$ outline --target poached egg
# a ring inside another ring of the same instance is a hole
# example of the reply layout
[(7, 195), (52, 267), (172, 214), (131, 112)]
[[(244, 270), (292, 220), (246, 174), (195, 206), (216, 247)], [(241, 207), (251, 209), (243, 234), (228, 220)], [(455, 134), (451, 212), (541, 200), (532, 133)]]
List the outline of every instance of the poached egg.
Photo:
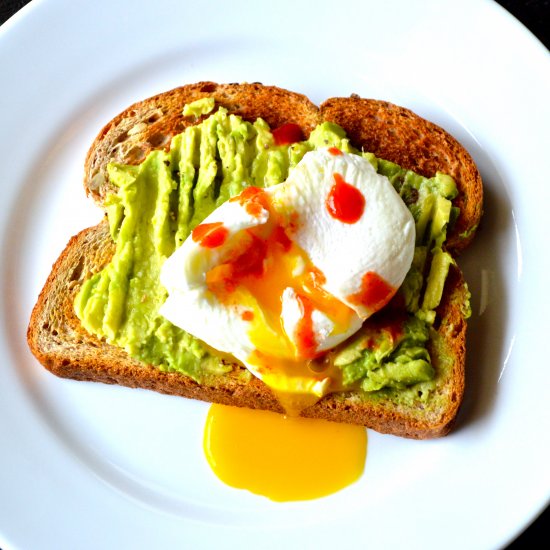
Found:
[(387, 178), (378, 174), (366, 159), (331, 148), (308, 152), (283, 183), (264, 189), (250, 187), (220, 206), (206, 218), (164, 264), (161, 271), (161, 281), (169, 296), (160, 311), (165, 318), (220, 352), (230, 354), (274, 390), (288, 413), (298, 412), (341, 385), (338, 369), (321, 361), (322, 354), (347, 339), (360, 328), (364, 320), (387, 304), (403, 281), (413, 259), (415, 230), (413, 217)]

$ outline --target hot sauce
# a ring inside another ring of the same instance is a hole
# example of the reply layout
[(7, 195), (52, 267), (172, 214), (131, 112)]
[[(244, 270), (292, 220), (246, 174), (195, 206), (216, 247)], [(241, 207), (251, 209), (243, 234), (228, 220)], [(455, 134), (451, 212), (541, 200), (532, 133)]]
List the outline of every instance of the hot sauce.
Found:
[(212, 223), (208, 223), (199, 225), (192, 231), (192, 237), (193, 241), (200, 243), (201, 246), (208, 248), (216, 248), (222, 246), (225, 242), (229, 233), (228, 229), (224, 227), (222, 222), (216, 222)]
[(333, 177), (335, 182), (326, 200), (326, 207), (330, 215), (334, 218), (344, 223), (351, 224), (355, 223), (360, 219), (363, 214), (365, 206), (365, 199), (362, 193), (355, 187), (345, 182), (341, 174), (335, 173)]
[(348, 299), (351, 303), (364, 306), (371, 311), (380, 309), (387, 304), (395, 293), (396, 289), (391, 286), (381, 277), (376, 273), (371, 271), (366, 273), (362, 279), (361, 290), (355, 294), (349, 296)]
[(303, 133), (301, 127), (297, 124), (291, 123), (287, 123), (272, 131), (276, 146), (277, 145), (286, 145), (298, 142), (304, 139)]

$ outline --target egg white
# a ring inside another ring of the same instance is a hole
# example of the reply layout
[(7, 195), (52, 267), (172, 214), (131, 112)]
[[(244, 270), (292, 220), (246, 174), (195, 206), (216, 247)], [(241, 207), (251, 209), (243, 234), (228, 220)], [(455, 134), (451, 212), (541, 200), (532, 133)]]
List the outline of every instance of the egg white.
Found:
[[(312, 321), (318, 352), (330, 349), (351, 336), (373, 312), (363, 305), (350, 302), (349, 296), (361, 291), (363, 274), (374, 271), (394, 288), (399, 287), (410, 267), (414, 255), (415, 225), (411, 214), (387, 178), (378, 174), (367, 160), (357, 155), (346, 154), (336, 155), (327, 150), (317, 150), (306, 154), (284, 183), (265, 190), (278, 214), (288, 219), (298, 220), (289, 236), (304, 250), (312, 263), (326, 278), (323, 288), (354, 311), (347, 328), (335, 334), (333, 322), (321, 311), (313, 310)], [(239, 201), (228, 201), (211, 213), (202, 223), (222, 222), (228, 233), (226, 241), (218, 248), (205, 248), (189, 237), (162, 266), (161, 281), (169, 296), (159, 312), (169, 321), (220, 351), (232, 355), (262, 379), (262, 372), (249, 359), (256, 348), (250, 337), (250, 323), (241, 318), (249, 303), (221, 303), (206, 287), (206, 273), (214, 267), (230, 259), (241, 232), (267, 223), (271, 213), (263, 208), (258, 216), (251, 215)], [(327, 196), (334, 184), (334, 173), (340, 174), (347, 183), (357, 188), (365, 198), (364, 213), (356, 223), (344, 223), (332, 217), (326, 207)], [(302, 312), (293, 289), (287, 288), (282, 295), (282, 325), (289, 339), (293, 341)], [(280, 380), (275, 383), (287, 391), (295, 387), (316, 387), (315, 392), (323, 392), (318, 383), (312, 385), (306, 380)]]

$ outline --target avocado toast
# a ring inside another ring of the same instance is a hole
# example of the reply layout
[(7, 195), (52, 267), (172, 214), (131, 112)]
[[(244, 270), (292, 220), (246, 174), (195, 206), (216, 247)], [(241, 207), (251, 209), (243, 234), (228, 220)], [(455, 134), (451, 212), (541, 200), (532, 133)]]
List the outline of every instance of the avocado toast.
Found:
[[(175, 215), (174, 236), (185, 237), (216, 205), (238, 192), (229, 174), (225, 179), (219, 150), (214, 156), (219, 176), (213, 176), (214, 185), (201, 190), (198, 176), (191, 175), (187, 192), (182, 193), (185, 170), (173, 144), (186, 129), (204, 124), (217, 114), (226, 122), (233, 114), (249, 124), (245, 143), (255, 141), (257, 158), (262, 151), (261, 138), (272, 141), (271, 132), (290, 123), (299, 127), (306, 149), (323, 140), (368, 156), (401, 192), (403, 199), (414, 207), (425, 189), (445, 188), (450, 182), (437, 176), (438, 171), (453, 177), (456, 188), (442, 191), (452, 198), (452, 223), (444, 240), (439, 234), (429, 241), (428, 258), (446, 258), (444, 287), (438, 304), (412, 304), (409, 295), (406, 326), (423, 318), (428, 360), (414, 358), (425, 369), (418, 379), (400, 375), (378, 384), (376, 372), (396, 363), (405, 347), (401, 328), (397, 337), (392, 329), (403, 314), (403, 305), (394, 303), (364, 327), (348, 346), (334, 351), (348, 372), (364, 369), (346, 391), (330, 394), (302, 412), (304, 416), (361, 424), (382, 432), (413, 438), (437, 437), (448, 433), (457, 414), (464, 391), (465, 336), (469, 294), (460, 271), (452, 257), (465, 248), (475, 233), (482, 212), (482, 183), (474, 163), (463, 147), (446, 132), (407, 110), (384, 102), (355, 97), (330, 99), (317, 108), (305, 96), (274, 87), (251, 84), (218, 85), (209, 81), (181, 87), (135, 104), (113, 119), (99, 134), (86, 157), (84, 185), (88, 194), (108, 211), (110, 218), (72, 238), (53, 268), (33, 311), (28, 332), (29, 347), (42, 364), (59, 376), (152, 389), (161, 392), (228, 404), (284, 412), (279, 401), (268, 387), (229, 357), (218, 355), (186, 335), (178, 334), (178, 344), (163, 356), (165, 343), (174, 339), (171, 335), (140, 349), (138, 338), (117, 340), (117, 325), (110, 335), (110, 324), (86, 314), (85, 289), (112, 263), (126, 206), (115, 198), (120, 195), (121, 180), (147, 165), (150, 151), (161, 151), (157, 164), (176, 182), (180, 196), (187, 197), (186, 215)], [(253, 158), (243, 177), (247, 184), (278, 183), (292, 167), (295, 150), (289, 147), (276, 150), (272, 157), (281, 159), (270, 168), (259, 162), (254, 173)], [(372, 336), (391, 342), (388, 354), (373, 368), (365, 359)], [(428, 291), (430, 261), (419, 267), (421, 292)], [(182, 113), (183, 106), (213, 101), (214, 115), (199, 108)], [(431, 218), (424, 230), (428, 234), (436, 224)], [(155, 330), (164, 334), (173, 329), (158, 325)], [(440, 232), (447, 233), (447, 220), (442, 222)], [(174, 364), (167, 359), (175, 354), (179, 350)], [(157, 200), (157, 193), (143, 203)], [(415, 215), (422, 221), (422, 207)]]

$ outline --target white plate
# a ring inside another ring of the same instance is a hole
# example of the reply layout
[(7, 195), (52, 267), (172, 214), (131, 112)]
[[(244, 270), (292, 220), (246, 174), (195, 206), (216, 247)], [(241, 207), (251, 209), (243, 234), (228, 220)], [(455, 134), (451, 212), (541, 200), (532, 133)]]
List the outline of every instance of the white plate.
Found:
[[(550, 61), (543, 46), (499, 6), (486, 0), (443, 1), (307, 2), (280, 0), (276, 3), (173, 0), (78, 2), (67, 0), (35, 0), (1, 28), (0, 45), (2, 116), (0, 139), (1, 323), (0, 443), (0, 548), (99, 548), (322, 547), (493, 548), (507, 543), (538, 514), (550, 496), (550, 420), (547, 394), (550, 380), (546, 348), (548, 324), (548, 176)], [(25, 332), (29, 314), (51, 265), (71, 235), (100, 219), (101, 214), (85, 197), (80, 182), (85, 151), (102, 125), (130, 103), (171, 87), (199, 80), (269, 82), (304, 93), (314, 100), (353, 93), (399, 102), (447, 128), (471, 151), (483, 175), (486, 192), (485, 218), (478, 239), (460, 260), (473, 292), (473, 314), (469, 336), (467, 395), (456, 432), (440, 441), (415, 442), (369, 432), (367, 468), (361, 481), (329, 498), (303, 503), (277, 504), (222, 485), (209, 470), (200, 447), (207, 405), (148, 392), (58, 379), (39, 366), (26, 348)]]

